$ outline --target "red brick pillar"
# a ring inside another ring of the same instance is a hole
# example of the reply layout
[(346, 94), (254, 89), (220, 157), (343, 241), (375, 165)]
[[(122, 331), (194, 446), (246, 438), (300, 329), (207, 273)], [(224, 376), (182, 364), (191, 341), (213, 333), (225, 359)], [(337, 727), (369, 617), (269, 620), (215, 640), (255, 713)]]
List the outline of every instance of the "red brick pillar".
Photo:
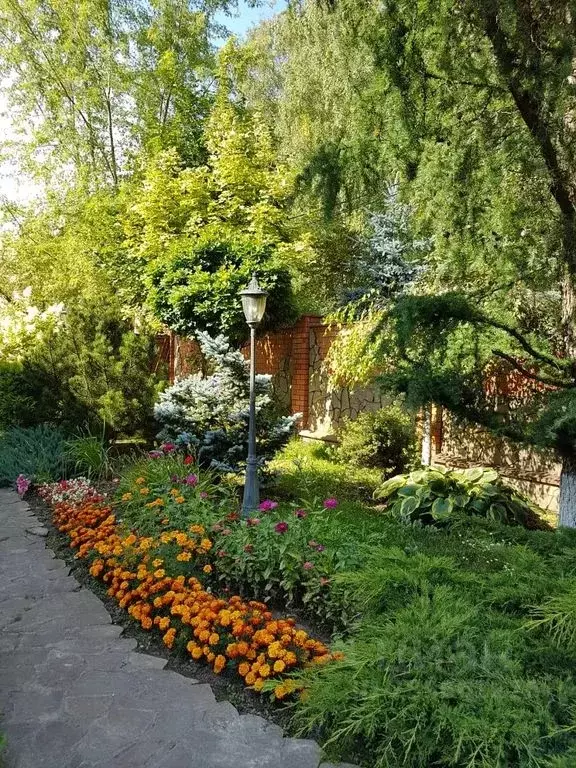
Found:
[(310, 328), (321, 323), (321, 318), (313, 315), (307, 315), (300, 318), (293, 331), (292, 346), (292, 366), (293, 364), (291, 395), (291, 409), (293, 414), (299, 412), (303, 414), (300, 423), (300, 429), (307, 429), (309, 417), (310, 353)]

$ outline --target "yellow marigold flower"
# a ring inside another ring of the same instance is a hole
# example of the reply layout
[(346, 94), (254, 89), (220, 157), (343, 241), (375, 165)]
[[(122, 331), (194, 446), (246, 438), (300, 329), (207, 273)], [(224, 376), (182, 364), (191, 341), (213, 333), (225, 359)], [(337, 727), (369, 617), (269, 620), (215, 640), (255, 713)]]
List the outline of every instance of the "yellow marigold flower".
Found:
[(212, 646), (218, 644), (220, 640), (220, 636), (216, 633), (212, 633), (209, 637), (208, 643)]
[(279, 660), (275, 661), (273, 668), (274, 672), (279, 673), (283, 672), (284, 671), (286, 667), (285, 662), (279, 659)]
[(195, 524), (190, 526), (190, 531), (193, 533), (202, 535), (205, 531), (205, 530), (204, 526)]
[(176, 496), (175, 498), (175, 502), (179, 504), (181, 504), (185, 502), (185, 497), (181, 496)]
[(128, 501), (132, 500), (133, 496), (134, 495), (130, 492), (126, 492), (121, 498), (121, 500), (125, 502)]
[(210, 636), (210, 632), (207, 630), (202, 630), (198, 635), (199, 640), (204, 643), (208, 640)]
[(146, 487), (140, 489), (140, 494), (144, 496), (149, 494), (149, 489)]
[(164, 577), (165, 575), (165, 570), (163, 569), (159, 569), (154, 572), (154, 577), (158, 579), (160, 579)]
[(180, 490), (176, 488), (172, 488), (174, 489), (171, 489), (170, 493), (172, 496), (176, 496), (180, 495)]
[(170, 627), (170, 620), (168, 617), (165, 617), (161, 618), (158, 624), (160, 630), (164, 631)]
[(274, 689), (274, 693), (275, 697), (276, 698), (280, 700), (284, 698), (287, 694), (288, 692), (284, 684), (280, 684)]
[(284, 659), (286, 665), (293, 665), (297, 663), (297, 657), (295, 653), (291, 651), (288, 651), (285, 656)]
[(144, 477), (140, 477), (135, 480), (135, 483), (140, 485), (145, 483), (145, 479)]
[(270, 665), (266, 664), (264, 664), (258, 669), (259, 674), (262, 678), (266, 678), (270, 676), (271, 670)]
[(208, 564), (203, 567), (203, 572), (207, 574), (210, 574), (212, 571), (213, 570), (211, 565)]
[(162, 558), (155, 558), (152, 562), (152, 566), (155, 568), (159, 568), (163, 563), (164, 562)]
[(176, 543), (180, 546), (185, 546), (188, 542), (188, 538), (186, 534), (182, 532), (178, 532), (175, 537)]
[(200, 547), (205, 550), (208, 551), (211, 549), (212, 545), (211, 539), (203, 538), (200, 543)]
[(254, 682), (253, 687), (253, 689), (258, 692), (260, 692), (263, 688), (264, 684), (264, 680), (262, 679), (258, 679)]
[(254, 672), (249, 672), (245, 677), (245, 683), (248, 685), (253, 685), (256, 680), (256, 676)]
[(184, 562), (186, 562), (190, 560), (192, 556), (190, 552), (185, 551), (183, 552), (182, 552), (176, 556), (176, 560)]

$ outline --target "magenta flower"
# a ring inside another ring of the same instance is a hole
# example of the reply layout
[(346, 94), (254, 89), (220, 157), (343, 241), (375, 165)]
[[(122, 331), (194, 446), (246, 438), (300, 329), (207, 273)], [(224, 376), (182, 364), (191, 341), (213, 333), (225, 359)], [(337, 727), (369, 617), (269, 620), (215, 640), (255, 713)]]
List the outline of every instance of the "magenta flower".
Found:
[(329, 498), (324, 500), (323, 505), (326, 509), (332, 509), (337, 507), (338, 505), (338, 500), (335, 498)]
[(316, 546), (316, 550), (319, 552), (321, 552), (325, 551), (325, 546), (319, 544)]
[(31, 480), (26, 477), (22, 474), (19, 474), (16, 480), (16, 486), (17, 492), (22, 498), (26, 494), (31, 484)]
[(307, 513), (305, 509), (296, 509), (294, 513), (297, 518), (302, 519), (306, 517)]
[(314, 563), (310, 561), (306, 561), (305, 563), (304, 561), (303, 567), (305, 570), (309, 570), (314, 568)]
[(275, 531), (280, 534), (286, 533), (288, 529), (288, 525), (286, 522), (283, 521), (279, 522), (275, 525)]
[(266, 499), (259, 504), (258, 509), (261, 511), (265, 512), (270, 511), (274, 509), (278, 506), (278, 503), (268, 499)]
[(170, 453), (177, 449), (176, 448), (175, 444), (169, 442), (164, 444), (161, 447), (162, 452), (166, 453)]
[(185, 479), (185, 483), (190, 486), (195, 486), (198, 482), (198, 477), (194, 474), (189, 474)]
[(157, 450), (153, 450), (153, 451), (148, 452), (148, 457), (154, 459), (162, 457), (163, 455), (162, 451)]
[(174, 484), (176, 484), (180, 482), (180, 480), (178, 476), (176, 475), (172, 475), (171, 478), (171, 482)]

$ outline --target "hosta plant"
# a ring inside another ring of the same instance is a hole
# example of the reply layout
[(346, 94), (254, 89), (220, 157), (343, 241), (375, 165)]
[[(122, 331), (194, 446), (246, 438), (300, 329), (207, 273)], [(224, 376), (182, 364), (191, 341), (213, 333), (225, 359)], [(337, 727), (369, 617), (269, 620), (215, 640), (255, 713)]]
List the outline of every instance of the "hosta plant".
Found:
[(375, 499), (385, 502), (389, 511), (406, 522), (440, 526), (453, 522), (465, 516), (479, 516), (508, 525), (520, 525), (530, 528), (548, 528), (547, 524), (540, 518), (538, 508), (517, 492), (503, 482), (496, 471), (492, 469), (475, 468), (464, 470), (443, 470), (435, 468), (415, 471), (411, 473), (393, 477), (386, 481), (374, 494)]

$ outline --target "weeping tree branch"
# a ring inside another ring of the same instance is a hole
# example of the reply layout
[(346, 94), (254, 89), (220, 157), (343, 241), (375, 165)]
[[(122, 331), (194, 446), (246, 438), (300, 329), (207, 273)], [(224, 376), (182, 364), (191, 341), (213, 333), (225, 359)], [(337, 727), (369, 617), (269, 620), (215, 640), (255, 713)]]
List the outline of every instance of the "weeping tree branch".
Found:
[(576, 388), (576, 381), (557, 378), (539, 374), (531, 371), (520, 363), (519, 361), (512, 356), (498, 349), (492, 349), (493, 354), (509, 363), (514, 369), (518, 371), (524, 376), (531, 379), (550, 386), (567, 389), (572, 389)]

